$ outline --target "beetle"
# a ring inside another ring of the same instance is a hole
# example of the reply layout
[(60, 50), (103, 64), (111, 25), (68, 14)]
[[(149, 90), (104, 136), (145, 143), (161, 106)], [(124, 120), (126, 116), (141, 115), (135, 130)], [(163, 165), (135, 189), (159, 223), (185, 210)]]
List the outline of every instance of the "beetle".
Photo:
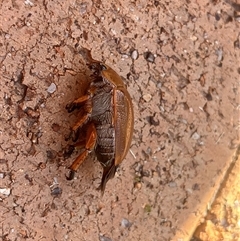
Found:
[(78, 138), (79, 130), (84, 127), (86, 133), (86, 137), (84, 141), (80, 141), (70, 146), (70, 153), (77, 147), (84, 145), (84, 150), (75, 160), (69, 168), (70, 170), (69, 174), (67, 177), (68, 180), (72, 180), (76, 171), (83, 162), (92, 151), (95, 151), (98, 160), (103, 168), (102, 180), (99, 188), (103, 195), (108, 180), (114, 177), (117, 167), (123, 160), (128, 152), (132, 140), (134, 124), (134, 117), (132, 101), (129, 93), (126, 88), (122, 79), (114, 70), (104, 63), (93, 59), (89, 50), (83, 48), (79, 51), (85, 59), (92, 74), (90, 75), (91, 79), (90, 84), (85, 94), (67, 105), (66, 108), (69, 113), (81, 107), (82, 112), (76, 124), (71, 129), (72, 137), (75, 142)]

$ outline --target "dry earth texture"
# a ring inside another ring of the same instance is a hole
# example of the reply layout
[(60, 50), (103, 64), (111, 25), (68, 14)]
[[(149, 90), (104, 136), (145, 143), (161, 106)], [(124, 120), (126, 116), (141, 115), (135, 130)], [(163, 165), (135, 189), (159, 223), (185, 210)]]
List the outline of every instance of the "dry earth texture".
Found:
[[(99, 0), (90, 1), (70, 0), (66, 1), (54, 0), (0, 0), (0, 203), (1, 237), (3, 241), (17, 240), (116, 241), (126, 240), (146, 241), (189, 240), (200, 218), (206, 215), (205, 211), (225, 172), (231, 161), (239, 142), (240, 15), (238, 2), (213, 0), (173, 1), (119, 0), (115, 1)], [(83, 94), (89, 81), (89, 71), (83, 58), (78, 52), (81, 47), (91, 49), (94, 58), (107, 63), (123, 78), (132, 97), (135, 115), (134, 135), (130, 151), (117, 172), (115, 178), (108, 182), (104, 197), (96, 189), (100, 184), (102, 169), (94, 154), (90, 155), (77, 172), (75, 180), (66, 181), (67, 168), (81, 151), (77, 151), (68, 159), (63, 158), (63, 152), (69, 142), (65, 140), (70, 128), (78, 118), (78, 113), (68, 114), (65, 105)], [(240, 202), (239, 195), (235, 201)]]

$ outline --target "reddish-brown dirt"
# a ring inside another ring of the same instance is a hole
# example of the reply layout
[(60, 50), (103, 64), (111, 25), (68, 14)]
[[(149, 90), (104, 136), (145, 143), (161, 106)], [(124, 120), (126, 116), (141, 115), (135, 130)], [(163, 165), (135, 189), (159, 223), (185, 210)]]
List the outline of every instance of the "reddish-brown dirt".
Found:
[[(77, 0), (61, 1), (14, 0), (0, 2), (0, 206), (1, 240), (56, 240), (145, 241), (190, 240), (196, 227), (206, 214), (206, 209), (210, 207), (228, 168), (236, 158), (236, 150), (239, 144), (240, 103), (239, 99), (240, 59), (240, 21), (239, 4), (228, 1), (133, 1), (128, 0), (108, 1), (104, 0), (84, 1)], [(102, 168), (92, 153), (79, 169), (74, 180), (66, 181), (67, 168), (80, 152), (76, 152), (65, 161), (63, 151), (69, 143), (65, 139), (78, 117), (77, 113), (68, 114), (65, 105), (83, 94), (89, 79), (89, 71), (82, 56), (77, 51), (82, 47), (90, 49), (94, 58), (105, 62), (123, 77), (133, 101), (135, 116), (134, 135), (130, 151), (118, 170), (114, 179), (108, 182), (104, 196), (96, 189), (101, 182)], [(205, 232), (200, 230), (195, 238), (206, 238)], [(240, 202), (237, 192), (234, 201)], [(231, 240), (240, 240), (237, 235)]]

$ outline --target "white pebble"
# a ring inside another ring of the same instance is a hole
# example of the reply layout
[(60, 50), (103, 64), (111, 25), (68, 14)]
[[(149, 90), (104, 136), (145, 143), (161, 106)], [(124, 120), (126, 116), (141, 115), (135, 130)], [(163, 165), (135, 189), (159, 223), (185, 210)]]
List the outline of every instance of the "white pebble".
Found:
[(197, 140), (201, 137), (200, 136), (197, 132), (194, 132), (192, 136), (192, 139)]
[(138, 51), (136, 50), (134, 50), (131, 55), (132, 59), (136, 60), (138, 57)]
[(153, 97), (149, 94), (145, 94), (144, 96), (143, 94), (143, 99), (147, 102), (149, 102), (152, 98)]
[(222, 61), (223, 57), (223, 50), (222, 49), (218, 49), (216, 52), (217, 56), (217, 61), (220, 62)]
[(8, 196), (10, 195), (11, 189), (9, 188), (1, 188), (0, 191), (1, 194)]
[(25, 4), (27, 5), (34, 6), (33, 2), (32, 2), (29, 0), (25, 0)]
[(48, 87), (47, 92), (50, 93), (54, 93), (56, 90), (56, 85), (54, 83), (50, 83), (52, 84)]
[(193, 35), (194, 36), (190, 36), (190, 38), (192, 41), (196, 41), (198, 38), (197, 37)]

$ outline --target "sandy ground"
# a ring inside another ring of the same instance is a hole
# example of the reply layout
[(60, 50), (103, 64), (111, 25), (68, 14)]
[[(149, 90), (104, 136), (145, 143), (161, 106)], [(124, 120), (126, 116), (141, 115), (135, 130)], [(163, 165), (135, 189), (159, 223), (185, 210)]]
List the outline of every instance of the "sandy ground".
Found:
[[(199, 222), (206, 214), (206, 210), (220, 184), (239, 144), (239, 128), (240, 28), (239, 6), (221, 1), (132, 1), (128, 0), (114, 1), (81, 1), (77, 0), (61, 1), (14, 0), (0, 2), (0, 145), (0, 215), (2, 240), (81, 240), (90, 241), (95, 240), (106, 241), (133, 240), (144, 241), (189, 240)], [(96, 190), (100, 182), (102, 170), (94, 155), (90, 156), (78, 171), (75, 179), (71, 181), (66, 180), (67, 169), (78, 153), (65, 160), (63, 156), (63, 151), (69, 143), (65, 140), (70, 128), (77, 120), (77, 113), (68, 114), (65, 108), (66, 104), (83, 94), (89, 78), (89, 72), (82, 57), (77, 52), (81, 46), (91, 49), (94, 58), (105, 62), (123, 77), (133, 100), (135, 115), (135, 126), (131, 150), (117, 172), (115, 178), (108, 182), (104, 197)], [(239, 195), (234, 200), (240, 202)]]

